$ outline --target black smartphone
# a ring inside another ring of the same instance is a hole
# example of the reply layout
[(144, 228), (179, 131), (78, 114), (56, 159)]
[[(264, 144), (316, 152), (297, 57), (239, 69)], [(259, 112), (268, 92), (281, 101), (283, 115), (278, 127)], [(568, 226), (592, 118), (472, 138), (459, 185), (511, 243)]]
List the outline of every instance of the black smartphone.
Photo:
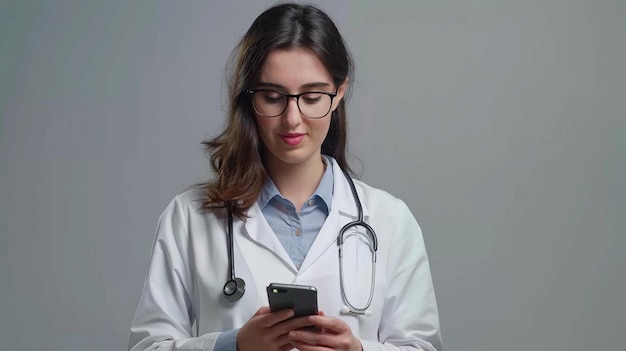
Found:
[(267, 286), (267, 291), (270, 309), (274, 312), (285, 309), (294, 309), (294, 317), (313, 315), (318, 315), (317, 292), (316, 288), (312, 286), (302, 285), (272, 283)]

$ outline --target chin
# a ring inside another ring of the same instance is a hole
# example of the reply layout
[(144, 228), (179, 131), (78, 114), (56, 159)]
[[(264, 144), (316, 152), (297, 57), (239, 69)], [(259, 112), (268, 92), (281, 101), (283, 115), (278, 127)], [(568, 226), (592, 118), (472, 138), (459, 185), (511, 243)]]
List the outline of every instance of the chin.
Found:
[(286, 157), (281, 157), (279, 158), (280, 162), (291, 165), (296, 165), (306, 163), (310, 158), (311, 157), (306, 157), (288, 156), (284, 156)]
[(282, 153), (274, 156), (276, 160), (282, 163), (292, 165), (296, 165), (305, 163), (317, 154), (313, 153), (306, 153), (301, 150), (290, 150), (292, 151)]

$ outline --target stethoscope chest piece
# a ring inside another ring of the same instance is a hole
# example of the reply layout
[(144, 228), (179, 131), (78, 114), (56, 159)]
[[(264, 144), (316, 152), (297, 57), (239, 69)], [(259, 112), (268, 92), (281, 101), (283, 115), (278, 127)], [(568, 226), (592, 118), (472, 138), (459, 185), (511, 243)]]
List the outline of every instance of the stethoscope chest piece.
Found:
[(243, 295), (245, 291), (245, 282), (243, 279), (236, 277), (236, 278), (228, 280), (224, 286), (223, 291), (225, 297), (227, 301), (232, 302), (239, 300)]

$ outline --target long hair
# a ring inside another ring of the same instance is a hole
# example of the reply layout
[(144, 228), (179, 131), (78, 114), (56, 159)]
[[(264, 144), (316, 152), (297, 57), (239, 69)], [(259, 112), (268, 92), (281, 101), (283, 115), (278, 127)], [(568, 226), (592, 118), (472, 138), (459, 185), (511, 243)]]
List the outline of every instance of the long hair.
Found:
[(202, 142), (209, 157), (214, 175), (213, 179), (200, 185), (207, 195), (202, 208), (219, 207), (228, 207), (236, 217), (245, 220), (247, 211), (257, 199), (267, 179), (267, 174), (262, 158), (264, 145), (259, 137), (249, 94), (245, 90), (254, 86), (266, 57), (272, 50), (305, 47), (314, 51), (331, 75), (337, 87), (349, 78), (345, 95), (331, 116), (330, 128), (321, 148), (321, 153), (334, 157), (342, 169), (352, 173), (347, 161), (346, 139), (347, 134), (346, 104), (350, 93), (353, 80), (353, 60), (337, 28), (328, 15), (315, 6), (288, 3), (275, 6), (259, 15), (231, 54), (230, 65), (227, 70), (229, 103), (227, 121), (224, 129), (217, 137)]

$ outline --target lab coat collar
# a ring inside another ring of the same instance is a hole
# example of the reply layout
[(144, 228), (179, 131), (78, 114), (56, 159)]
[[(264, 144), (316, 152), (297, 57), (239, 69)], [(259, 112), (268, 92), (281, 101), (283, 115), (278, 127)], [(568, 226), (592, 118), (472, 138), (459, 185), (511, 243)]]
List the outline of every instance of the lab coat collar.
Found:
[[(334, 244), (340, 229), (346, 224), (358, 219), (358, 212), (354, 197), (351, 191), (349, 184), (337, 162), (331, 157), (327, 157), (332, 161), (334, 187), (333, 191), (332, 206), (328, 217), (317, 236), (305, 258), (300, 268), (301, 273), (322, 255), (323, 252), (327, 250), (329, 246)], [(296, 273), (297, 269), (286, 251), (263, 216), (260, 208), (256, 201), (248, 211), (248, 218), (245, 224), (245, 234), (252, 240), (271, 251), (277, 256)], [(366, 222), (369, 216), (369, 213), (366, 206), (362, 202), (363, 214)], [(363, 192), (358, 190), (360, 186), (356, 185), (357, 192), (362, 200)]]

